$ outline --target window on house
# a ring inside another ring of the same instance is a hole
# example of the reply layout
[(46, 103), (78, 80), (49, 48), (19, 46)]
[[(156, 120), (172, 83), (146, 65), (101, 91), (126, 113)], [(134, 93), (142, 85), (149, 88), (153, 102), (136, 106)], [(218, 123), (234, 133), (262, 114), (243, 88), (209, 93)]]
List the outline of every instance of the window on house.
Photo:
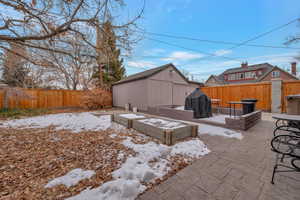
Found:
[(245, 72), (245, 78), (248, 78), (246, 79), (251, 78), (255, 78), (256, 75), (255, 72)]
[(278, 71), (272, 71), (272, 76), (273, 78), (277, 78), (280, 77), (280, 72)]
[(238, 73), (237, 75), (237, 79), (244, 79), (244, 73)]
[(236, 75), (234, 74), (229, 74), (228, 76), (228, 80), (236, 80)]

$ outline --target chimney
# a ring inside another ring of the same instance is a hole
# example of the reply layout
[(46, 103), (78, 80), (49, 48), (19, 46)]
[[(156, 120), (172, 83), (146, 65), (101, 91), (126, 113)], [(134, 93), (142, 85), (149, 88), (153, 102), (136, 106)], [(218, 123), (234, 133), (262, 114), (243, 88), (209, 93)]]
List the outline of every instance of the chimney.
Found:
[(243, 62), (241, 65), (242, 68), (244, 68), (248, 67), (248, 63), (247, 62)]
[(297, 71), (296, 67), (297, 63), (296, 62), (292, 62), (291, 65), (291, 74), (295, 76), (296, 76), (296, 71)]

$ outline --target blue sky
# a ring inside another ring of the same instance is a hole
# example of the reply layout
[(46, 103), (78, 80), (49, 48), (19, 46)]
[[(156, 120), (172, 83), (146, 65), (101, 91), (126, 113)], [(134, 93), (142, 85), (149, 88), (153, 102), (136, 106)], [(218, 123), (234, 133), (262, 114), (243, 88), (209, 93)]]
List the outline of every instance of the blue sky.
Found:
[[(233, 42), (239, 43), (300, 17), (300, 0), (228, 0), (224, 1), (216, 0), (146, 0), (145, 13), (139, 24), (145, 31), (203, 39)], [(139, 42), (135, 47), (131, 58), (127, 59), (125, 63), (128, 75), (148, 69), (170, 62), (174, 63), (179, 69), (183, 69), (193, 74), (195, 79), (204, 80), (211, 74), (218, 74), (228, 68), (240, 66), (240, 61), (246, 61), (250, 64), (268, 62), (283, 68), (288, 68), (291, 62), (300, 50), (290, 49), (256, 48), (256, 47), (243, 46), (230, 50), (226, 50), (234, 45), (215, 44), (163, 37), (152, 35), (145, 35), (145, 39)], [(263, 45), (282, 46), (288, 37), (296, 34), (300, 32), (300, 23), (294, 23), (286, 27), (249, 43)], [(142, 0), (136, 0), (132, 1), (127, 1), (128, 11), (134, 13), (141, 7)], [(212, 57), (208, 58), (203, 52), (233, 58), (237, 58), (237, 60), (225, 59), (221, 57)], [(154, 39), (185, 47), (186, 49), (171, 46), (150, 40), (148, 38)], [(290, 47), (300, 47), (300, 44), (294, 44)], [(187, 50), (191, 49), (196, 51)]]

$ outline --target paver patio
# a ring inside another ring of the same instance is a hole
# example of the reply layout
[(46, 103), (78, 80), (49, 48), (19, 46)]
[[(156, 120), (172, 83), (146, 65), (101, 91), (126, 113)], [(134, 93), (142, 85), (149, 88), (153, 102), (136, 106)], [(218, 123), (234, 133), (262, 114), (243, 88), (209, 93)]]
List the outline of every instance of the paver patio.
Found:
[[(139, 197), (140, 200), (162, 199), (167, 200), (175, 200), (180, 199), (191, 200), (195, 199), (199, 200), (203, 199), (216, 200), (271, 200), (300, 200), (300, 173), (277, 173), (275, 179), (275, 185), (270, 184), (275, 154), (270, 151), (270, 142), (272, 138), (272, 131), (274, 126), (274, 122), (267, 120), (259, 123), (258, 125), (243, 133), (244, 137), (242, 140), (230, 139), (218, 136), (211, 136), (205, 135), (201, 136), (201, 140), (205, 142), (212, 151), (211, 153), (198, 160), (162, 183), (156, 186)], [(268, 116), (264, 119), (271, 119)]]

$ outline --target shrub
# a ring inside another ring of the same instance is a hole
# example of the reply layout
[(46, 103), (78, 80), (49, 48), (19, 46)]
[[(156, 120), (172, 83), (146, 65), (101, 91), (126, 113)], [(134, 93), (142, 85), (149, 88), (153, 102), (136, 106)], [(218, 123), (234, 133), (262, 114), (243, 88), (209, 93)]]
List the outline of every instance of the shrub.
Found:
[(94, 89), (92, 90), (88, 90), (82, 99), (82, 105), (84, 108), (92, 110), (93, 109), (100, 109), (110, 107), (112, 106), (112, 95), (110, 91), (102, 89)]

